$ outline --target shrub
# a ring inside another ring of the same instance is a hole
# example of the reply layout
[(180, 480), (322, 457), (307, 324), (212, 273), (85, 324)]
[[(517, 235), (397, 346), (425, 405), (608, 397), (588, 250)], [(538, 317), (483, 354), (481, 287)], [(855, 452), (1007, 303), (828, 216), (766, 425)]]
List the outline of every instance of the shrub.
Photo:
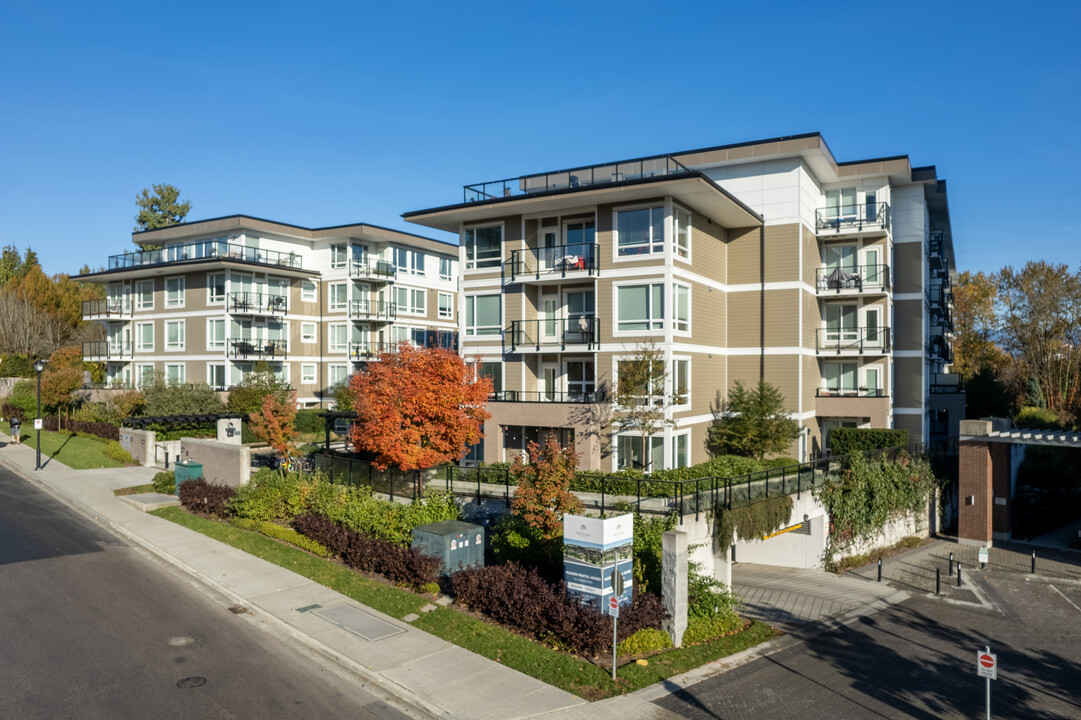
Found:
[(324, 419), (317, 414), (323, 411), (314, 409), (297, 410), (295, 418), (295, 428), (298, 433), (303, 433), (308, 434), (325, 432), (325, 424)]
[(182, 482), (179, 489), (179, 498), (182, 506), (191, 512), (198, 514), (223, 518), (229, 515), (229, 502), (236, 491), (231, 487), (208, 483), (204, 478), (199, 479)]
[[(20, 417), (23, 419), (35, 417), (37, 411), (36, 384), (34, 380), (19, 380), (14, 384), (11, 395), (7, 398), (7, 403), (21, 411)], [(6, 413), (4, 417), (9, 417), (15, 413)]]
[(289, 519), (307, 510), (306, 499), (315, 484), (326, 481), (317, 476), (302, 476), (298, 473), (282, 474), (264, 467), (253, 474), (249, 483), (238, 488), (230, 503), (230, 511), (234, 516), (263, 521), (278, 519)]
[(244, 377), (240, 384), (236, 385), (229, 393), (227, 405), (228, 411), (232, 413), (240, 413), (246, 415), (260, 411), (265, 397), (269, 395), (275, 395), (279, 401), (284, 403), (288, 400), (291, 387), (288, 382), (279, 379), (270, 369), (267, 363), (261, 361), (256, 363), (254, 369)]
[(129, 453), (123, 449), (118, 441), (113, 440), (106, 443), (105, 453), (108, 457), (119, 462), (129, 465), (135, 464), (135, 461)]
[(617, 644), (617, 655), (621, 656), (650, 654), (671, 647), (672, 643), (669, 635), (666, 631), (650, 628), (643, 628)]
[(224, 412), (224, 406), (216, 392), (206, 384), (178, 385), (168, 385), (160, 374), (151, 386), (144, 390), (145, 404), (145, 412), (147, 416), (165, 416), (220, 413)]
[(176, 494), (175, 477), (175, 471), (162, 471), (154, 475), (152, 482), (155, 492), (166, 494)]
[[(87, 422), (76, 420), (63, 420), (62, 429), (72, 432), (91, 435), (108, 440), (119, 441), (119, 427), (112, 423), (100, 422)], [(50, 415), (43, 418), (43, 429), (57, 431), (61, 429), (60, 418), (55, 415)]]
[(538, 570), (542, 577), (557, 581), (562, 577), (562, 538), (556, 538), (546, 545), (538, 530), (530, 526), (520, 517), (512, 513), (507, 513), (501, 517), (491, 529), (489, 536), (493, 554), (499, 563), (513, 562)]
[(330, 557), (330, 552), (324, 546), (292, 529), (270, 522), (258, 522), (256, 528), (262, 534), (287, 542), (310, 552), (320, 557)]
[(662, 559), (662, 534), (674, 527), (677, 519), (676, 514), (666, 516), (651, 516), (635, 515), (634, 522), (633, 545), (633, 575), (636, 586), (644, 592), (659, 593), (661, 585)]
[(743, 621), (735, 612), (728, 614), (720, 614), (710, 617), (694, 616), (688, 617), (688, 626), (684, 633), (682, 640), (684, 646), (708, 641), (740, 630), (743, 625)]
[(1049, 410), (1037, 407), (1027, 406), (1021, 408), (1014, 420), (1014, 424), (1023, 428), (1038, 428), (1061, 429), (1062, 426), (1056, 413)]
[(419, 589), (437, 582), (441, 560), (395, 544), (387, 541), (363, 536), (355, 531), (341, 526), (318, 514), (306, 513), (295, 518), (294, 525), (296, 531), (325, 547), (330, 552), (341, 557), (343, 562), (354, 569), (381, 574), (392, 582), (405, 584)]
[(901, 429), (855, 428), (835, 428), (830, 433), (830, 443), (832, 454), (837, 455), (846, 455), (854, 452), (907, 446), (909, 439), (908, 431)]
[(733, 533), (742, 540), (759, 540), (783, 527), (790, 520), (793, 503), (791, 495), (778, 495), (751, 504), (728, 509), (719, 503), (715, 508), (715, 535), (720, 552), (726, 551), (731, 544)]
[(360, 534), (369, 537), (384, 539), (402, 546), (407, 546), (411, 543), (412, 529), (417, 526), (445, 520), (453, 520), (459, 518), (459, 511), (453, 496), (443, 493), (435, 493), (416, 499), (408, 505), (375, 498), (370, 488), (323, 483), (327, 487), (319, 487), (309, 495), (308, 509)]
[(742, 621), (736, 612), (741, 600), (726, 587), (711, 576), (702, 574), (700, 566), (692, 563), (688, 579), (688, 627), (682, 640), (688, 644), (706, 641), (736, 631), (742, 627)]

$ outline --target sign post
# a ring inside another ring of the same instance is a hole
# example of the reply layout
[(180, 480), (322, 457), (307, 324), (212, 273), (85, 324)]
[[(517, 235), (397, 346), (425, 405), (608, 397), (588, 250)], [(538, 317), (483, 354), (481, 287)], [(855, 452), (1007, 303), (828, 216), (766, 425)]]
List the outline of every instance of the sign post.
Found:
[(985, 651), (977, 651), (977, 668), (978, 676), (986, 679), (986, 720), (991, 720), (990, 700), (991, 696), (991, 680), (997, 679), (997, 655), (990, 652), (990, 647), (987, 645)]
[(623, 594), (624, 584), (622, 573), (619, 568), (613, 568), (610, 577), (610, 581), (612, 586), (613, 594), (609, 599), (609, 607), (613, 620), (613, 649), (612, 672), (612, 679), (616, 680), (617, 644), (617, 627), (619, 612), (619, 597)]

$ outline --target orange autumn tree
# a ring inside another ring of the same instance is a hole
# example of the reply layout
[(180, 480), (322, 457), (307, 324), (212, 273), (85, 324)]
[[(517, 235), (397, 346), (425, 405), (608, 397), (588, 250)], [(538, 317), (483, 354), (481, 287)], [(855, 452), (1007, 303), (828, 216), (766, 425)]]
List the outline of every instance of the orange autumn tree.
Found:
[(428, 468), (441, 463), (458, 461), (468, 452), (468, 448), (483, 438), (481, 426), (491, 416), (485, 409), (487, 399), (492, 390), (492, 380), (477, 375), (478, 362), (469, 365), (454, 351), (443, 348), (417, 348), (402, 342), (397, 352), (381, 354), (378, 362), (370, 363), (368, 369), (353, 376), (349, 385), (355, 399), (357, 419), (351, 430), (351, 440), (355, 448), (372, 453), (374, 466), (382, 471), (390, 467), (408, 471)]
[(514, 513), (539, 532), (549, 550), (553, 540), (563, 533), (563, 514), (581, 512), (582, 503), (569, 487), (578, 466), (578, 456), (573, 448), (563, 448), (554, 435), (548, 435), (543, 446), (533, 442), (528, 443), (529, 464), (523, 463), (521, 457), (516, 457), (509, 472), (518, 484), (512, 506)]
[[(249, 414), (250, 425), (253, 435), (263, 441), (268, 443), (284, 461), (297, 454), (297, 450), (292, 444), (297, 435), (295, 428), (296, 402), (296, 391), (292, 390), (286, 400), (282, 400), (278, 394), (272, 393), (265, 396), (260, 411)], [(287, 461), (278, 466), (283, 478)]]

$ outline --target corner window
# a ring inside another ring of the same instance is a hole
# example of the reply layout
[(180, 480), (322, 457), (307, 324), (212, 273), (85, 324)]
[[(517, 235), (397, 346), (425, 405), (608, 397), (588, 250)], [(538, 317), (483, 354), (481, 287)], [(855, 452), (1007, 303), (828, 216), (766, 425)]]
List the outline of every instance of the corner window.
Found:
[(225, 302), (225, 273), (210, 273), (206, 275), (207, 289), (207, 304), (220, 304)]
[(618, 238), (617, 243), (618, 253), (620, 257), (663, 252), (664, 234), (664, 207), (655, 207), (621, 211), (617, 212), (616, 226)]
[(348, 246), (345, 244), (332, 244), (330, 247), (330, 266), (332, 269), (337, 268), (344, 268), (348, 260)]
[(141, 310), (152, 310), (154, 307), (154, 280), (146, 280), (135, 282), (136, 309)]
[(465, 230), (465, 245), (466, 269), (473, 269), (497, 267), (501, 264), (501, 258), (502, 226), (493, 226), (481, 228), (473, 228)]
[(301, 300), (305, 302), (314, 302), (317, 298), (315, 282), (311, 280), (301, 280)]
[(348, 288), (346, 283), (334, 283), (329, 286), (329, 310), (334, 311), (341, 311), (346, 309), (348, 294)]
[(691, 236), (691, 214), (687, 211), (678, 207), (674, 207), (674, 214), (675, 226), (673, 252), (676, 257), (683, 258), (690, 258)]
[(500, 294), (472, 296), (466, 298), (466, 336), (497, 335), (501, 334), (501, 317)]
[(438, 318), (453, 318), (453, 296), (449, 293), (438, 293)]
[(620, 286), (616, 287), (618, 310), (617, 330), (621, 332), (646, 332), (663, 329), (664, 308), (663, 304), (664, 284), (655, 284)]
[(679, 285), (673, 285), (673, 329), (677, 332), (690, 332), (690, 326), (689, 316), (690, 312), (689, 306), (690, 302), (690, 287)]
[(181, 276), (165, 278), (166, 298), (165, 306), (169, 308), (183, 307), (185, 303), (185, 278)]

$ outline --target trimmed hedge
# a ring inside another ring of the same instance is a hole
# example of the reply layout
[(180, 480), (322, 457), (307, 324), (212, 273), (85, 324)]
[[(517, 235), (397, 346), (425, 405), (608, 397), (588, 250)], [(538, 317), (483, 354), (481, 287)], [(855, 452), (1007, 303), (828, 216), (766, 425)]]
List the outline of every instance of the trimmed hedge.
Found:
[(830, 434), (830, 444), (833, 455), (845, 455), (855, 452), (906, 446), (910, 440), (908, 430), (898, 429), (852, 428), (834, 428)]
[(227, 517), (229, 513), (229, 503), (236, 491), (231, 487), (208, 483), (203, 477), (195, 480), (189, 480), (181, 483), (179, 489), (179, 498), (182, 506), (190, 512), (201, 515), (223, 518)]
[(438, 581), (441, 560), (398, 545), (392, 542), (363, 536), (355, 531), (341, 526), (325, 517), (311, 513), (307, 513), (294, 518), (294, 527), (296, 531), (323, 546), (332, 553), (339, 556), (346, 565), (358, 570), (377, 573), (396, 583), (401, 583), (420, 589)]
[[(594, 608), (566, 596), (565, 583), (548, 583), (534, 569), (527, 569), (515, 563), (458, 571), (450, 577), (457, 602), (527, 636), (593, 657), (611, 645), (611, 621)], [(658, 629), (667, 616), (659, 597), (648, 593), (635, 592), (630, 606), (621, 609), (618, 627), (618, 640), (625, 640), (645, 628)]]
[(322, 545), (290, 528), (272, 522), (253, 520), (248, 518), (234, 517), (232, 521), (233, 525), (242, 529), (255, 531), (272, 538), (280, 540), (296, 546), (325, 559), (331, 555), (330, 551)]
[(323, 410), (313, 409), (296, 410), (294, 425), (295, 429), (298, 433), (325, 433), (325, 423), (324, 418), (320, 417), (318, 413), (324, 412)]

